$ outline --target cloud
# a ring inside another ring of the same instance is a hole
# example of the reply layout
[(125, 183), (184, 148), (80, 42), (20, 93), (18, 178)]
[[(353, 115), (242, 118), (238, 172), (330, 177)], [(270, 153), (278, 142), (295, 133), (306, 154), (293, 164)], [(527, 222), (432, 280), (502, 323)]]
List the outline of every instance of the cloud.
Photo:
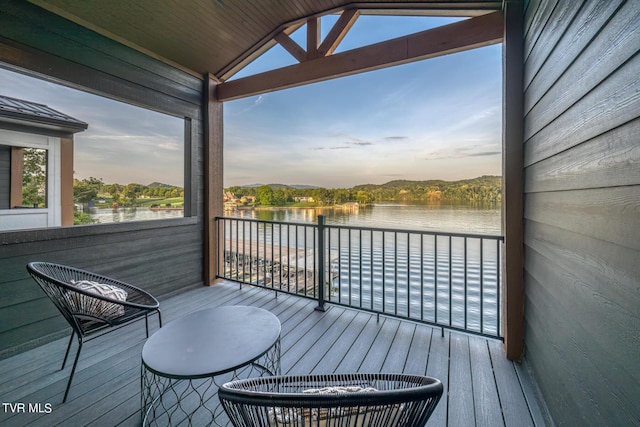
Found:
[(501, 151), (495, 148), (497, 144), (480, 144), (478, 145), (473, 145), (457, 147), (444, 148), (428, 153), (423, 159), (428, 160), (459, 159), (474, 157), (485, 157), (489, 156), (500, 155)]
[(468, 157), (474, 157), (489, 156), (501, 154), (501, 152), (499, 151), (491, 151), (487, 152), (482, 152), (470, 154), (469, 155)]
[(407, 136), (388, 136), (383, 138), (385, 139), (383, 140), (390, 141), (395, 141), (406, 140), (410, 138)]

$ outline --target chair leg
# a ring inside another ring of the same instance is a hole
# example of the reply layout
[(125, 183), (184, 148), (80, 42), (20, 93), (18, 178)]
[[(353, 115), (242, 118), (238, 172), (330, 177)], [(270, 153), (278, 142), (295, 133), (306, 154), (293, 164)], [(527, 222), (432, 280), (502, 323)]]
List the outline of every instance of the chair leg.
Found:
[(64, 395), (63, 402), (64, 403), (66, 402), (70, 387), (74, 376), (82, 346), (82, 341), (83, 340), (79, 339), (79, 346), (75, 358), (72, 369)]
[(66, 363), (70, 349), (73, 340), (74, 334), (75, 336), (75, 331), (72, 331), (65, 355), (61, 369), (62, 370), (63, 370), (66, 364)]
[[(148, 318), (148, 314), (149, 313), (145, 314), (145, 321), (146, 333), (146, 337), (149, 338), (149, 333)], [(161, 329), (162, 325), (162, 319), (160, 309), (156, 310), (158, 315), (159, 326)]]

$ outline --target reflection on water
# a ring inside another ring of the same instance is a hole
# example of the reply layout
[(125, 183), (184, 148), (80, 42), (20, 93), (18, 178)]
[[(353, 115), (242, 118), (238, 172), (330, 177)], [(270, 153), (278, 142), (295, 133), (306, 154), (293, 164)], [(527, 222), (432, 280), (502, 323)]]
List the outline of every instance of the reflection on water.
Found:
[(491, 205), (486, 207), (461, 205), (419, 204), (378, 204), (354, 210), (346, 210), (330, 208), (284, 208), (245, 210), (240, 210), (229, 215), (238, 217), (272, 221), (289, 222), (316, 222), (319, 214), (325, 215), (327, 224), (367, 227), (395, 228), (425, 231), (442, 231), (446, 232), (488, 234), (497, 235), (501, 234), (501, 212), (499, 206)]
[(103, 208), (98, 208), (92, 207), (89, 211), (91, 218), (99, 223), (106, 223), (123, 222), (175, 218), (180, 218), (184, 216), (184, 210), (152, 210), (148, 208), (136, 207)]
[[(328, 230), (325, 241), (330, 300), (356, 307), (460, 328), (477, 332), (499, 335), (501, 240), (423, 234), (419, 231), (430, 231), (497, 236), (501, 234), (500, 208), (493, 206), (484, 208), (456, 205), (398, 205), (384, 204), (351, 211), (335, 209), (291, 209), (241, 210), (233, 215), (241, 218), (292, 223), (315, 223), (319, 214), (325, 215)], [(287, 265), (286, 272), (316, 270), (314, 255), (316, 242), (315, 227), (249, 223), (234, 221), (226, 225), (225, 238), (233, 242), (249, 240), (262, 244), (262, 255), (250, 256), (246, 262), (257, 263), (249, 267), (258, 273), (249, 280), (260, 279), (274, 286), (290, 286), (297, 278), (282, 274), (283, 265)], [(269, 254), (269, 245), (279, 247), (304, 249), (303, 255), (296, 255), (295, 251), (277, 259)], [(241, 252), (242, 247), (230, 245), (228, 255)], [(364, 230), (332, 228), (331, 225), (362, 227)], [(367, 230), (366, 228), (404, 230), (398, 231)]]

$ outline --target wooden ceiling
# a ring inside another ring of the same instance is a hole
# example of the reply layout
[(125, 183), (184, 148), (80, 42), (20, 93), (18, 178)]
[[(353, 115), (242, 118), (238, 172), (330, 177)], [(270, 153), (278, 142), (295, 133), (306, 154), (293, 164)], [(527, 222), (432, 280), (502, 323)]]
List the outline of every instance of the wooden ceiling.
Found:
[(478, 16), (502, 9), (502, 1), (480, 0), (473, 1), (453, 0), (425, 0), (421, 1), (373, 0), (358, 2), (343, 0), (122, 0), (97, 1), (76, 0), (28, 0), (39, 6), (99, 33), (199, 76), (210, 74), (224, 82), (240, 69), (275, 44), (276, 40), (309, 20), (331, 13), (340, 13), (345, 10), (356, 10), (358, 14), (368, 14), (456, 16)]

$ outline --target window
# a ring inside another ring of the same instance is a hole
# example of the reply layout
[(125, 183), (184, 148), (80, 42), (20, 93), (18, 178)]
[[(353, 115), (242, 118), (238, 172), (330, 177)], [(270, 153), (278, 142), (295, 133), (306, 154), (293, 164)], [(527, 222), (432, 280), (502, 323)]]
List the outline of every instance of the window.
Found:
[[(184, 167), (185, 119), (139, 107), (0, 68), (0, 108), (0, 125), (0, 134), (6, 137), (0, 140), (0, 214), (3, 218), (0, 230), (103, 223), (184, 217)], [(44, 214), (46, 210), (54, 220), (47, 221), (22, 221), (37, 208)], [(20, 121), (21, 116), (30, 114), (44, 119), (41, 124), (28, 120)], [(8, 215), (25, 217), (18, 221), (4, 221)], [(65, 221), (64, 209), (72, 209), (71, 220)], [(15, 183), (20, 175), (21, 186)], [(23, 143), (24, 138), (32, 142)]]
[(60, 169), (54, 165), (60, 163), (60, 138), (55, 138), (22, 132), (0, 129), (0, 231), (30, 228), (38, 228), (62, 225), (61, 209), (49, 208), (53, 206), (61, 206), (61, 191), (59, 179), (55, 179), (55, 171)]

